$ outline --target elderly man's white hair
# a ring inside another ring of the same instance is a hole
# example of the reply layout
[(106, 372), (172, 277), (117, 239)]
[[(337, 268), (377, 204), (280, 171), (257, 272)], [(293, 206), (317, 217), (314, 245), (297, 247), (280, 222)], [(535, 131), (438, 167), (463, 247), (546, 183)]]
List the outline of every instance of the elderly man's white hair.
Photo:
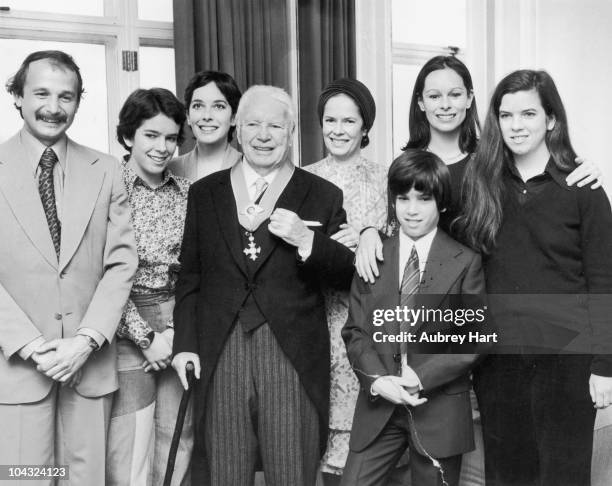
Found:
[(267, 96), (276, 100), (284, 104), (286, 108), (287, 118), (291, 124), (290, 129), (292, 131), (296, 124), (296, 112), (292, 98), (286, 91), (279, 87), (268, 85), (253, 85), (244, 92), (240, 100), (236, 113), (236, 121), (237, 125), (244, 121), (244, 113), (252, 100), (263, 96)]

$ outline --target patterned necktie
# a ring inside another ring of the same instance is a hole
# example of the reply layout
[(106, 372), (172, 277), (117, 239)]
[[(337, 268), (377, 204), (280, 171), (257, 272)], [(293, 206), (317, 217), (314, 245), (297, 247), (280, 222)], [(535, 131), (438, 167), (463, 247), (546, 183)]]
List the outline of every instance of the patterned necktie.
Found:
[(39, 184), (39, 193), (56, 253), (59, 261), (61, 234), (61, 225), (58, 217), (55, 198), (53, 170), (58, 159), (52, 148), (47, 147), (44, 152), (39, 163), (40, 167)]
[[(400, 290), (401, 294), (400, 299), (400, 304), (402, 308), (406, 307), (410, 309), (414, 308), (416, 300), (415, 296), (419, 289), (420, 279), (420, 271), (418, 254), (414, 245), (411, 252), (405, 267)], [(407, 342), (400, 342), (400, 351), (402, 355), (402, 363), (405, 364), (407, 349)], [(410, 324), (407, 320), (400, 323), (400, 332), (408, 332), (410, 328)]]
[(260, 200), (268, 186), (268, 183), (264, 178), (260, 177), (255, 182), (256, 189), (255, 194), (254, 200), (255, 204), (258, 204)]

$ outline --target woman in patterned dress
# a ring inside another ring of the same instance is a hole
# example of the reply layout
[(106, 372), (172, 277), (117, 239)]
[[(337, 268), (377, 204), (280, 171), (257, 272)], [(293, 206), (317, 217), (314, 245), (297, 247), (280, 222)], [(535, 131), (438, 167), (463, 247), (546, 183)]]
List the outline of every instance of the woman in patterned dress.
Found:
[[(322, 92), (319, 99), (318, 110), (324, 141), (328, 154), (323, 160), (305, 167), (306, 170), (336, 184), (343, 192), (347, 222), (333, 238), (354, 250), (358, 242), (360, 230), (371, 225), (382, 230), (386, 220), (386, 167), (367, 160), (361, 154), (361, 149), (369, 144), (368, 134), (375, 117), (375, 104), (371, 94), (365, 85), (355, 79), (343, 78), (330, 83)], [(329, 432), (327, 450), (322, 461), (322, 469), (325, 486), (339, 484), (348, 453), (348, 446), (355, 404), (359, 389), (359, 384), (348, 361), (340, 332), (348, 317), (348, 292), (341, 292), (329, 289), (326, 293), (326, 306), (331, 345), (331, 379)]]
[[(128, 196), (137, 243), (139, 264), (129, 299), (126, 305), (117, 333), (119, 389), (114, 396), (108, 437), (106, 484), (132, 486), (157, 485), (162, 483), (182, 391), (178, 377), (170, 365), (174, 332), (172, 314), (174, 303), (174, 289), (178, 273), (178, 262), (185, 216), (189, 181), (172, 173), (167, 167), (177, 146), (182, 140), (182, 126), (185, 120), (185, 110), (182, 104), (170, 91), (160, 88), (135, 90), (127, 99), (120, 112), (117, 133), (118, 140), (129, 152), (122, 166), (122, 174)], [(193, 440), (191, 413), (188, 413), (176, 460), (172, 484), (186, 486), (190, 481), (190, 463)]]

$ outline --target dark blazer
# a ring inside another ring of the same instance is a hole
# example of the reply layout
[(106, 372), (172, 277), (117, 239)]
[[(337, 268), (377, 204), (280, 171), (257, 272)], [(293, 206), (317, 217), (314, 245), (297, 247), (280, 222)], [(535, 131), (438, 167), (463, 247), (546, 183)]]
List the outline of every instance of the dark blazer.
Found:
[[(342, 331), (349, 359), (362, 386), (356, 406), (350, 441), (350, 449), (359, 452), (371, 444), (387, 423), (396, 405), (382, 398), (370, 396), (370, 388), (376, 376), (401, 375), (400, 344), (375, 342), (373, 333), (379, 331), (389, 334), (396, 334), (400, 331), (398, 322), (385, 323), (380, 327), (373, 326), (373, 310), (378, 309), (394, 309), (400, 304), (399, 283), (399, 238), (397, 234), (383, 243), (384, 262), (379, 266), (380, 278), (373, 284), (366, 284), (356, 274), (351, 288), (349, 318)], [(472, 421), (469, 393), (469, 371), (479, 354), (451, 354), (466, 351), (451, 344), (430, 345), (416, 342), (408, 345), (408, 363), (419, 377), (423, 387), (422, 395), (428, 398), (428, 402), (412, 409), (416, 428), (425, 449), (435, 457), (442, 458), (464, 453), (474, 448)], [(455, 297), (463, 294), (474, 296), (468, 306), (484, 306), (484, 278), (479, 255), (455, 241), (439, 229), (431, 247), (416, 305), (434, 309), (461, 308), (463, 299)], [(419, 334), (425, 330), (432, 331), (428, 322), (415, 325), (412, 332)], [(446, 329), (440, 328), (445, 333), (470, 328), (470, 323), (459, 329), (452, 323), (447, 323)]]
[(329, 394), (329, 338), (321, 288), (323, 283), (348, 289), (353, 273), (353, 253), (341, 244), (329, 238), (346, 221), (341, 190), (323, 179), (297, 168), (275, 206), (291, 210), (303, 219), (319, 221), (323, 226), (313, 228), (315, 234), (311, 254), (304, 264), (299, 262), (295, 248), (265, 230), (264, 237), (269, 239), (258, 259), (256, 269), (250, 278), (247, 270), (241, 235), (242, 229), (238, 222), (236, 204), (231, 186), (229, 169), (211, 175), (193, 184), (189, 192), (185, 230), (180, 260), (181, 269), (176, 289), (174, 352), (194, 352), (200, 355), (202, 372), (198, 388), (196, 418), (200, 418), (204, 410), (204, 399), (220, 355), (246, 297), (251, 293), (283, 350), (295, 368), (306, 391), (318, 411), (320, 418), (320, 438), (322, 451), (326, 443)]

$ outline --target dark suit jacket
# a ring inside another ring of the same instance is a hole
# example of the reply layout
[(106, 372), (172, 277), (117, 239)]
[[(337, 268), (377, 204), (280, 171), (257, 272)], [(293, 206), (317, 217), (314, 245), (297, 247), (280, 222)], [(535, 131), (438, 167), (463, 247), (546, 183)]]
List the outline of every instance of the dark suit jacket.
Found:
[[(356, 274), (351, 288), (349, 318), (342, 332), (347, 348), (348, 357), (362, 386), (357, 402), (349, 448), (358, 452), (370, 445), (388, 422), (396, 405), (382, 398), (370, 396), (370, 387), (377, 376), (401, 375), (400, 344), (375, 342), (373, 334), (379, 330), (387, 334), (396, 334), (400, 331), (398, 322), (385, 323), (380, 327), (373, 326), (373, 310), (378, 309), (394, 309), (400, 304), (399, 285), (399, 238), (397, 235), (385, 241), (383, 249), (384, 261), (380, 268), (380, 278), (373, 284), (366, 284)], [(451, 344), (429, 345), (417, 342), (408, 344), (408, 363), (419, 377), (423, 387), (422, 395), (428, 397), (428, 402), (412, 409), (415, 425), (425, 449), (435, 457), (441, 458), (464, 453), (474, 448), (471, 409), (469, 395), (470, 384), (468, 372), (479, 354), (451, 354), (466, 351)], [(416, 305), (432, 309), (462, 308), (461, 300), (454, 297), (463, 294), (469, 294), (484, 307), (484, 280), (480, 256), (438, 230), (431, 247)], [(423, 322), (412, 329), (418, 335), (424, 331), (431, 332), (430, 323)], [(442, 331), (446, 334), (453, 331), (470, 328), (469, 323), (459, 329), (451, 322)], [(471, 301), (468, 305), (473, 309), (475, 302)]]
[(337, 187), (323, 179), (297, 168), (275, 206), (291, 210), (303, 219), (319, 221), (323, 226), (313, 228), (315, 233), (311, 255), (302, 265), (297, 258), (296, 249), (267, 231), (263, 235), (269, 239), (258, 259), (258, 266), (250, 278), (247, 270), (239, 222), (230, 180), (230, 170), (221, 171), (192, 184), (189, 194), (184, 237), (180, 260), (182, 266), (176, 290), (174, 353), (185, 351), (199, 353), (203, 372), (197, 392), (197, 419), (203, 412), (205, 395), (220, 355), (245, 299), (251, 293), (283, 350), (294, 366), (306, 391), (317, 409), (320, 417), (320, 437), (322, 450), (326, 442), (329, 387), (329, 339), (321, 287), (323, 282), (342, 288), (348, 288), (353, 274), (353, 252), (330, 238), (347, 219), (342, 204), (342, 193)]

